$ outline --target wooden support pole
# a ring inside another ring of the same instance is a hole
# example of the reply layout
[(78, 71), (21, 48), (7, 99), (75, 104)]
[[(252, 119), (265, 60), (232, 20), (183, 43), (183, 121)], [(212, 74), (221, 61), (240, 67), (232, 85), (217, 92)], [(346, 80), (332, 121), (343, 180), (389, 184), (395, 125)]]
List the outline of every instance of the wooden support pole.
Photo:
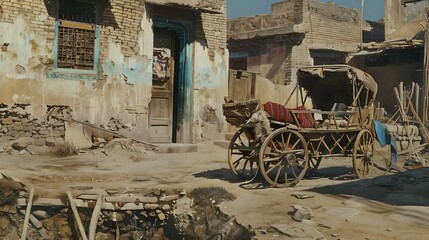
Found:
[(73, 212), (73, 214), (74, 216), (79, 229), (81, 236), (83, 240), (88, 240), (87, 235), (86, 235), (84, 227), (81, 220), (79, 216), (78, 210), (77, 209), (72, 195), (70, 191), (67, 191), (67, 195), (69, 199), (70, 206)]
[(23, 229), (20, 240), (25, 240), (27, 237), (27, 232), (29, 221), (30, 218), (32, 205), (34, 193), (34, 189), (32, 186), (30, 192), (27, 207), (26, 209), (25, 216), (23, 225)]
[(90, 222), (89, 228), (89, 232), (88, 237), (89, 235), (89, 240), (95, 240), (96, 229), (97, 227), (97, 223), (99, 215), (102, 205), (102, 195), (98, 195), (97, 201), (93, 211), (92, 216)]

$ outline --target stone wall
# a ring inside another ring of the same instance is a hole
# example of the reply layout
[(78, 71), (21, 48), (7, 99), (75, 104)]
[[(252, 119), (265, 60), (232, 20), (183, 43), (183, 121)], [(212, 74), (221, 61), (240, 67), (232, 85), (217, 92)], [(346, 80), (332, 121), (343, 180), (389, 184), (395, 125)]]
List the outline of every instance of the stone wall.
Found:
[[(37, 148), (45, 146), (52, 147), (59, 144), (64, 143), (65, 129), (64, 122), (60, 120), (52, 118), (48, 119), (44, 118), (33, 118), (35, 117), (28, 113), (31, 112), (31, 105), (22, 105), (18, 104), (14, 105), (0, 104), (0, 142), (5, 141), (19, 140), (11, 144), (11, 148), (3, 149), (8, 153), (23, 151), (22, 154), (28, 151), (32, 154), (40, 153)], [(61, 111), (67, 109), (67, 107), (57, 107)], [(32, 147), (27, 148), (27, 145), (32, 145)], [(62, 116), (61, 112), (58, 116)]]

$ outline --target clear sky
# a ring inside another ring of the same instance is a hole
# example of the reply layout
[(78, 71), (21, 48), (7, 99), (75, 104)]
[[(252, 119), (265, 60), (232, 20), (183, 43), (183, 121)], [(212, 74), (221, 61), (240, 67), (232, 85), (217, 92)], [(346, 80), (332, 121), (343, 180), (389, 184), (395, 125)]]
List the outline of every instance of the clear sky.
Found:
[[(259, 14), (267, 14), (271, 12), (271, 4), (276, 2), (280, 2), (283, 0), (227, 0), (227, 10), (228, 18), (235, 18), (243, 16), (249, 16)], [(365, 20), (372, 20), (376, 21), (384, 17), (384, 0), (365, 0), (364, 16)], [(332, 1), (339, 5), (351, 8), (361, 9), (361, 0), (320, 0), (324, 2)]]

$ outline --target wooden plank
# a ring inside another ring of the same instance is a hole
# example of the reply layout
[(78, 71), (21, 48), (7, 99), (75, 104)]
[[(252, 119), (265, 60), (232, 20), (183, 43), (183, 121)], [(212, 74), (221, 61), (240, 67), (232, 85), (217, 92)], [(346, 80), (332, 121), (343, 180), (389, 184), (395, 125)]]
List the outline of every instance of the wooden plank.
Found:
[(20, 240), (25, 240), (27, 237), (27, 232), (29, 221), (30, 218), (32, 205), (34, 193), (34, 189), (32, 186), (30, 192), (29, 197), (28, 204), (26, 209), (24, 221), (23, 225), (23, 229)]
[(82, 29), (86, 30), (90, 30), (94, 31), (95, 29), (95, 25), (93, 24), (91, 24), (76, 22), (64, 20), (60, 20), (59, 22), (59, 26), (71, 28)]
[(125, 136), (109, 130), (104, 129), (100, 127), (95, 126), (92, 124), (72, 119), (68, 119), (52, 115), (54, 116), (51, 117), (53, 117), (60, 120), (70, 122), (78, 123), (82, 125), (90, 127), (97, 130), (111, 134), (115, 137), (118, 138), (125, 138), (142, 144), (146, 147), (147, 147), (151, 150), (156, 150), (160, 149), (156, 145), (146, 142), (136, 139), (127, 137)]
[(98, 219), (102, 205), (102, 194), (98, 195), (97, 201), (92, 214), (89, 227), (89, 231), (88, 236), (89, 236), (89, 240), (95, 240), (95, 237), (97, 225)]
[(70, 206), (73, 212), (74, 217), (78, 226), (78, 228), (80, 232), (81, 236), (83, 240), (88, 240), (87, 235), (86, 235), (84, 227), (81, 220), (72, 195), (70, 191), (67, 191), (67, 195), (69, 200)]

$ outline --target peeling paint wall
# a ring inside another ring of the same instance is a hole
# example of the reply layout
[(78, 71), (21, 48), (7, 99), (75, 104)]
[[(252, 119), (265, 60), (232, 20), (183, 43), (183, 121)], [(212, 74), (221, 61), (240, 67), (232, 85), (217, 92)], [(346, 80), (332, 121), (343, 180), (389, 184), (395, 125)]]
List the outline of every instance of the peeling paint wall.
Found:
[[(45, 114), (48, 105), (68, 105), (73, 111), (73, 117), (78, 120), (91, 122), (97, 125), (107, 123), (110, 118), (120, 119), (123, 123), (131, 126), (129, 136), (145, 140), (149, 139), (148, 108), (151, 97), (152, 84), (153, 20), (146, 7), (144, 1), (124, 0), (111, 0), (102, 12), (103, 18), (100, 27), (100, 46), (98, 72), (94, 79), (78, 72), (48, 76), (54, 70), (55, 7), (55, 1), (47, 0), (24, 1), (12, 0), (5, 0), (0, 3), (3, 12), (0, 16), (0, 47), (3, 46), (0, 52), (0, 102), (9, 103), (32, 104), (32, 114), (39, 117)], [(190, 43), (195, 63), (191, 81), (195, 90), (187, 96), (192, 102), (190, 125), (194, 124), (194, 119), (200, 115), (204, 104), (208, 104), (220, 110), (223, 99), (227, 94), (227, 77), (228, 55), (226, 49), (226, 0), (200, 1), (173, 1), (190, 4), (202, 5), (225, 12), (225, 14), (207, 12), (195, 14), (202, 16), (199, 22), (191, 16), (185, 16), (193, 25), (201, 27), (203, 35), (191, 37), (197, 41)], [(215, 19), (224, 19), (225, 23), (224, 29), (211, 31), (206, 27), (220, 22)], [(176, 8), (176, 12), (180, 13), (182, 8)]]

